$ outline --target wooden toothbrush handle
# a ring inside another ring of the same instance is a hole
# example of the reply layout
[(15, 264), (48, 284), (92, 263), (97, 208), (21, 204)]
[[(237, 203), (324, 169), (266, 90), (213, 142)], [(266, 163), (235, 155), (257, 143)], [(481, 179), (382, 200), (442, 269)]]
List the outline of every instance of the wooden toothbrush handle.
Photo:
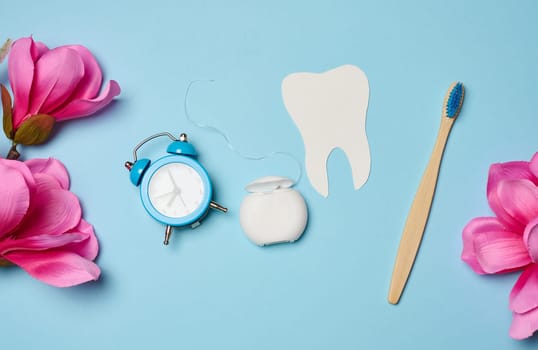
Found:
[(435, 191), (440, 166), (445, 146), (451, 129), (454, 122), (454, 118), (442, 117), (441, 123), (437, 139), (428, 164), (426, 168), (412, 204), (402, 235), (395, 263), (390, 286), (388, 298), (389, 303), (393, 304), (397, 304), (405, 286), (421, 242), (423, 234), (428, 218)]

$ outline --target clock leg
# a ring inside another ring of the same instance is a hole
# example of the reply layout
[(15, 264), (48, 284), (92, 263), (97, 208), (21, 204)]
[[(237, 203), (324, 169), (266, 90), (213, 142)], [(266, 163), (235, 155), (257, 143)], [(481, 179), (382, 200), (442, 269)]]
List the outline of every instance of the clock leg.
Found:
[(211, 201), (210, 204), (210, 208), (221, 211), (222, 212), (226, 213), (228, 210), (227, 208), (213, 201)]
[(169, 244), (169, 240), (172, 232), (172, 226), (168, 225), (167, 225), (165, 230), (165, 234), (164, 245), (168, 245)]

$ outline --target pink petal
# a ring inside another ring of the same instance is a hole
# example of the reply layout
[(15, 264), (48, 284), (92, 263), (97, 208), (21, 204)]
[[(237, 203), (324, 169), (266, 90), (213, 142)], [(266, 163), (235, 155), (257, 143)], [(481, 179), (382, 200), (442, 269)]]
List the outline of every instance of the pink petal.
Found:
[(491, 217), (480, 217), (472, 219), (463, 230), (462, 239), (463, 237), (463, 249), (461, 257), (477, 274), (484, 274), (486, 273), (482, 268), (478, 262), (475, 254), (474, 243), (474, 235), (476, 234), (500, 231), (505, 231), (504, 226), (499, 222), (497, 218)]
[(25, 161), (25, 163), (28, 167), (32, 173), (42, 173), (47, 174), (51, 176), (58, 181), (59, 185), (64, 189), (69, 189), (69, 176), (67, 171), (64, 165), (58, 160), (53, 158), (43, 159), (36, 158)]
[(84, 64), (79, 54), (75, 51), (69, 48), (61, 47), (46, 52), (36, 63), (34, 80), (30, 102), (30, 106), (28, 111), (31, 115), (40, 113), (49, 114), (56, 108), (66, 103), (75, 90), (78, 84), (84, 76)]
[(94, 232), (92, 225), (91, 225), (82, 218), (79, 225), (70, 232), (77, 232), (82, 234), (86, 238), (78, 242), (74, 242), (64, 247), (63, 250), (68, 250), (76, 253), (81, 256), (90, 260), (94, 260), (98, 253), (99, 248), (97, 239)]
[[(33, 175), (36, 183), (36, 186), (39, 185), (39, 191), (52, 191), (63, 190), (63, 189), (59, 181), (53, 176), (49, 174), (45, 173), (36, 173)], [(65, 191), (69, 192), (68, 190)]]
[(49, 49), (44, 43), (36, 41), (34, 41), (34, 44), (31, 51), (33, 59), (34, 63), (35, 62), (44, 54), (49, 51)]
[(491, 165), (489, 172), (487, 188), (487, 197), (491, 208), (502, 223), (508, 228), (516, 232), (522, 232), (525, 226), (516, 220), (504, 210), (501, 200), (499, 199), (497, 189), (500, 181), (511, 180), (528, 179), (538, 184), (538, 179), (531, 172), (529, 168), (529, 162), (519, 161), (515, 161), (513, 162), (499, 163)]
[(68, 287), (84, 283), (93, 280), (98, 280), (100, 273), (100, 269), (95, 263), (74, 253), (61, 251), (22, 251), (18, 252), (13, 252), (7, 255), (6, 259), (19, 266), (35, 278), (56, 287)]
[(102, 75), (101, 68), (91, 52), (86, 47), (79, 45), (69, 45), (64, 47), (66, 47), (77, 52), (80, 56), (84, 64), (84, 76), (78, 85), (75, 91), (70, 98), (70, 100), (85, 99), (90, 99), (95, 97), (99, 92), (102, 82)]
[(526, 161), (514, 161), (510, 162), (492, 164), (490, 167), (488, 177), (488, 182), (487, 186), (489, 191), (492, 187), (496, 187), (499, 182), (505, 180), (512, 180), (527, 179), (537, 183), (538, 179), (532, 174), (529, 168), (530, 163)]
[(118, 83), (113, 80), (111, 80), (101, 95), (92, 99), (79, 99), (73, 101), (53, 112), (54, 117), (58, 120), (66, 120), (90, 115), (101, 109), (111, 102), (114, 97), (120, 94), (121, 90)]
[(19, 239), (25, 237), (47, 234), (57, 235), (69, 231), (79, 224), (81, 217), (81, 208), (77, 197), (72, 193), (66, 190), (61, 189), (58, 183), (48, 174), (35, 174), (36, 184), (36, 190), (32, 197), (30, 207), (23, 223), (18, 229), (16, 234)]
[(526, 268), (517, 281), (510, 294), (510, 309), (515, 312), (521, 314), (529, 311), (538, 307), (538, 265), (532, 264)]
[(17, 167), (17, 161), (13, 161), (0, 159), (0, 191), (1, 195), (0, 206), (0, 238), (9, 234), (19, 225), (27, 213), (30, 203), (30, 195), (31, 191), (22, 172)]
[(538, 188), (534, 183), (529, 180), (503, 180), (505, 181), (500, 181), (497, 187), (497, 196), (504, 211), (524, 228), (517, 232), (523, 232), (526, 225), (535, 218), (538, 217)]
[(538, 263), (538, 217), (531, 221), (527, 226), (524, 232), (523, 239), (528, 251), (531, 258), (534, 263)]
[(9, 255), (10, 252), (24, 250), (24, 251), (47, 250), (55, 248), (63, 247), (71, 243), (79, 242), (88, 239), (87, 235), (80, 233), (66, 233), (58, 235), (40, 235), (32, 236), (20, 239), (6, 239), (0, 242), (0, 256), (4, 256)]
[(522, 340), (532, 336), (534, 332), (538, 329), (538, 308), (523, 314), (513, 313), (513, 318), (509, 333), (511, 337), (517, 340)]
[(9, 80), (14, 96), (14, 111), (13, 120), (15, 125), (19, 125), (27, 113), (29, 106), (29, 99), (34, 73), (34, 58), (32, 57), (32, 53), (34, 42), (32, 37), (18, 39), (13, 43), (9, 54), (8, 69)]
[(538, 177), (538, 152), (536, 152), (530, 162), (529, 169), (530, 167), (530, 170), (537, 179)]
[(36, 187), (35, 181), (33, 175), (30, 170), (24, 162), (17, 160), (12, 160), (4, 159), (0, 158), (0, 162), (4, 164), (6, 167), (17, 170), (23, 177), (30, 188), (32, 190)]
[[(512, 271), (528, 265), (531, 261), (521, 235), (503, 230), (496, 231), (495, 223), (491, 220), (480, 222), (473, 222), (465, 228), (467, 239), (471, 241), (475, 260), (469, 259), (472, 268), (476, 262), (483, 272), (488, 274), (506, 272)], [(475, 269), (476, 272), (481, 273), (479, 269)], [(493, 231), (488, 231), (488, 229), (493, 229)]]

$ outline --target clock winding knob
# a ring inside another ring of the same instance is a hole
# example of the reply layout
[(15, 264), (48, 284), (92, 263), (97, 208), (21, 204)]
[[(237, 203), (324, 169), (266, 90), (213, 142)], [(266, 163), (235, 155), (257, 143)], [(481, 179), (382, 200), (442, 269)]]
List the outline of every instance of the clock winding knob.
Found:
[(134, 164), (132, 162), (128, 161), (127, 160), (124, 164), (125, 168), (130, 171), (131, 171), (132, 168)]

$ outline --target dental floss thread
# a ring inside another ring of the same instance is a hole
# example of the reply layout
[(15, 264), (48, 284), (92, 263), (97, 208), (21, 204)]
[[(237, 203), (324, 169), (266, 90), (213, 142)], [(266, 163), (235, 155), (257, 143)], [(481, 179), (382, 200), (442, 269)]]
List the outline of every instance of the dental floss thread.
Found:
[[(299, 172), (295, 181), (281, 177), (271, 176), (260, 178), (249, 184), (245, 188), (249, 193), (242, 201), (240, 209), (240, 224), (247, 237), (255, 244), (260, 246), (288, 242), (293, 242), (300, 238), (306, 227), (308, 219), (308, 212), (306, 204), (301, 194), (292, 187), (299, 182), (302, 176), (302, 166), (299, 160), (289, 152), (274, 151), (264, 155), (252, 155), (241, 152), (233, 145), (226, 134), (221, 130), (213, 126), (197, 122), (191, 118), (188, 108), (188, 98), (190, 90), (193, 84), (202, 80), (190, 81), (185, 94), (184, 105), (184, 113), (189, 122), (200, 128), (209, 130), (218, 134), (224, 139), (228, 148), (243, 159), (257, 161), (281, 155), (291, 158), (297, 165)], [(215, 80), (205, 80), (210, 83)]]
[(192, 119), (188, 110), (188, 98), (192, 85), (199, 82), (207, 82), (214, 83), (214, 80), (194, 80), (189, 82), (184, 99), (184, 112), (187, 120), (199, 128), (209, 130), (220, 135), (224, 140), (229, 149), (240, 157), (247, 160), (256, 161), (272, 158), (280, 155), (288, 157), (294, 161), (298, 169), (298, 175), (294, 181), (296, 185), (301, 179), (303, 174), (301, 162), (293, 155), (291, 153), (279, 151), (274, 151), (264, 155), (256, 155), (246, 154), (237, 149), (231, 142), (228, 136), (223, 131), (216, 127), (198, 122)]

